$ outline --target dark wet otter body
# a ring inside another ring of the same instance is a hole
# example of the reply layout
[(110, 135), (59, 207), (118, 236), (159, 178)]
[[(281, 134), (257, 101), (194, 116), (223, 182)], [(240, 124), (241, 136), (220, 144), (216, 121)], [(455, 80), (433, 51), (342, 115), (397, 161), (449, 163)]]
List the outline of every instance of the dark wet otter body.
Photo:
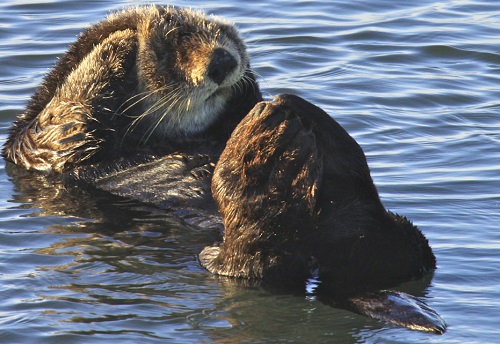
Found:
[[(359, 146), (336, 122), (320, 109), (297, 97), (281, 95), (275, 103), (258, 103), (261, 99), (259, 88), (251, 72), (244, 46), (233, 27), (191, 11), (151, 6), (123, 11), (88, 29), (48, 75), (33, 97), (25, 112), (14, 124), (3, 152), (7, 159), (27, 169), (40, 171), (61, 177), (65, 182), (85, 184), (123, 196), (165, 207), (186, 205), (215, 212), (212, 190), (226, 229), (221, 247), (207, 247), (200, 255), (200, 262), (211, 272), (222, 275), (302, 287), (314, 268), (318, 268), (323, 288), (343, 297), (350, 309), (377, 318), (369, 307), (378, 304), (382, 310), (392, 306), (389, 293), (355, 300), (348, 297), (357, 292), (390, 286), (402, 281), (421, 276), (435, 267), (435, 258), (426, 240), (419, 230), (406, 220), (385, 210), (371, 178), (364, 154)], [(403, 312), (384, 319), (412, 327), (415, 321), (402, 317)], [(429, 321), (422, 329), (438, 331), (445, 326), (438, 321)]]
[(109, 161), (138, 152), (165, 154), (176, 152), (207, 152), (218, 155), (235, 126), (262, 96), (250, 70), (246, 50), (234, 27), (216, 18), (208, 18), (197, 12), (169, 7), (149, 6), (129, 9), (113, 15), (85, 31), (47, 76), (32, 98), (25, 111), (14, 124), (3, 152), (7, 159), (26, 168), (48, 172), (62, 172), (101, 161)]
[(415, 329), (443, 333), (446, 326), (440, 317), (426, 306), (418, 303), (407, 295), (387, 291), (351, 297), (359, 293), (393, 286), (403, 281), (421, 277), (437, 268), (435, 257), (422, 232), (405, 218), (387, 211), (381, 202), (371, 177), (364, 153), (354, 139), (332, 118), (321, 109), (296, 96), (284, 95), (275, 98), (275, 103), (263, 102), (255, 106), (234, 131), (215, 168), (212, 184), (212, 192), (222, 216), (225, 230), (221, 245), (206, 247), (199, 256), (201, 263), (210, 271), (219, 275), (261, 280), (265, 283), (303, 287), (314, 269), (321, 283), (317, 290), (319, 299), (366, 315)]
[(222, 275), (252, 278), (285, 280), (288, 275), (299, 281), (309, 276), (311, 266), (318, 265), (320, 279), (328, 283), (338, 292), (352, 292), (383, 287), (423, 275), (436, 267), (435, 258), (423, 234), (406, 219), (385, 210), (371, 178), (363, 150), (339, 124), (319, 108), (295, 96), (286, 95), (277, 97), (276, 103), (260, 103), (244, 119), (235, 130), (216, 166), (212, 185), (213, 195), (219, 206), (225, 225), (224, 241), (220, 247), (205, 248), (200, 260), (211, 271)]
[(205, 248), (199, 256), (201, 264), (214, 274), (254, 281), (263, 281), (265, 287), (301, 290), (314, 269), (321, 284), (317, 288), (318, 300), (408, 328), (443, 333), (446, 327), (440, 316), (419, 300), (403, 293), (388, 291), (369, 292), (423, 276), (435, 269), (436, 260), (424, 235), (405, 218), (385, 210), (371, 178), (363, 151), (341, 126), (319, 108), (295, 96), (285, 95), (277, 98), (275, 103), (266, 102), (257, 104), (235, 129), (215, 167), (213, 178), (203, 155), (189, 157), (172, 155), (124, 168), (122, 164), (89, 176), (79, 175), (101, 189), (164, 207), (174, 203), (206, 208), (210, 203), (208, 186), (211, 179), (213, 195), (218, 205), (224, 227), (223, 243)]

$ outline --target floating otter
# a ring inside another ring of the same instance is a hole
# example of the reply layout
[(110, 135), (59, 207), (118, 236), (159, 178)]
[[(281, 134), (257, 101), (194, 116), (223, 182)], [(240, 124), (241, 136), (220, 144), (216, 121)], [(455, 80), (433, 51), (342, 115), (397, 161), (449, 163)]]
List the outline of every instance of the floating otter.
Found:
[(143, 151), (162, 155), (178, 151), (209, 152), (218, 155), (235, 126), (262, 97), (250, 67), (245, 47), (233, 26), (215, 17), (206, 17), (199, 12), (171, 7), (148, 6), (129, 9), (110, 16), (84, 32), (46, 77), (30, 101), (26, 110), (13, 125), (3, 151), (4, 158), (28, 169), (60, 173), (79, 167), (130, 155)]
[[(420, 276), (435, 268), (435, 259), (424, 235), (404, 218), (386, 211), (380, 201), (361, 148), (336, 122), (320, 109), (301, 99), (290, 95), (277, 97), (276, 103), (263, 103), (257, 83), (250, 69), (245, 47), (233, 27), (216, 18), (207, 18), (197, 12), (169, 7), (150, 6), (122, 11), (88, 29), (70, 48), (36, 91), (25, 111), (13, 125), (3, 151), (6, 159), (28, 170), (41, 171), (69, 183), (83, 183), (108, 192), (165, 207), (176, 204), (215, 212), (212, 191), (222, 217), (225, 229), (223, 244), (203, 249), (199, 257), (201, 264), (215, 274), (301, 287), (316, 267), (324, 288), (337, 295), (354, 311), (409, 327), (442, 332), (445, 326), (435, 312), (414, 307), (386, 317), (379, 315), (394, 305), (395, 296), (408, 301), (406, 295), (382, 292), (352, 299), (354, 293), (393, 285), (401, 281)], [(415, 313), (424, 313), (423, 322), (415, 321)]]

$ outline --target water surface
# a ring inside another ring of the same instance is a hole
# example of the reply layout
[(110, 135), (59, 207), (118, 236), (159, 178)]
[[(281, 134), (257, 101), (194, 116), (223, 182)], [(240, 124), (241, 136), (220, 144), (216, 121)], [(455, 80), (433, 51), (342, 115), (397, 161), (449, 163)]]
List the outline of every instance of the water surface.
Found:
[[(45, 180), (8, 174), (2, 160), (0, 171), (0, 343), (274, 343), (498, 343), (500, 311), (500, 233), (500, 89), (500, 3), (493, 1), (403, 1), (381, 0), (336, 1), (199, 1), (171, 1), (176, 5), (198, 8), (236, 22), (247, 44), (266, 99), (284, 92), (296, 93), (323, 108), (348, 130), (364, 149), (385, 206), (412, 219), (428, 237), (438, 259), (438, 268), (429, 286), (406, 285), (440, 313), (449, 325), (448, 333), (438, 336), (401, 329), (321, 304), (312, 298), (275, 294), (239, 286), (212, 277), (195, 261), (196, 254), (216, 237), (213, 230), (198, 231), (170, 214), (129, 201), (99, 195), (59, 190)], [(81, 30), (111, 12), (140, 1), (30, 1), (4, 0), (0, 5), (0, 139), (4, 142), (9, 127), (45, 74)]]

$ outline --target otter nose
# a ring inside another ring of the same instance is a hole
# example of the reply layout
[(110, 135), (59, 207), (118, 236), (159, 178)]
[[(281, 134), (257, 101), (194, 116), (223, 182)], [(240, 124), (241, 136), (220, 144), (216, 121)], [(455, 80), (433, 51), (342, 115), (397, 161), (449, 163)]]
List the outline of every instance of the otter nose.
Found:
[(238, 63), (236, 60), (229, 52), (222, 48), (216, 48), (212, 54), (211, 60), (208, 66), (207, 71), (208, 77), (218, 84), (220, 85), (233, 70), (237, 67)]

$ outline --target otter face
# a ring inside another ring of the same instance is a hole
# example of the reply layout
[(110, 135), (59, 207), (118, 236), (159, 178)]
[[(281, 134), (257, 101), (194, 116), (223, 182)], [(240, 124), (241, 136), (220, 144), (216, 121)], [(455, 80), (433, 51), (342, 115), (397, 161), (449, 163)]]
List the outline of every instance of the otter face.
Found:
[(137, 62), (139, 85), (140, 102), (142, 107), (142, 113), (133, 124), (148, 125), (148, 136), (165, 137), (174, 139), (199, 133), (205, 130), (216, 120), (235, 90), (245, 82), (245, 76), (249, 68), (249, 60), (243, 43), (234, 27), (214, 17), (207, 17), (200, 13), (184, 9), (168, 8), (148, 8), (138, 26), (139, 43)]

